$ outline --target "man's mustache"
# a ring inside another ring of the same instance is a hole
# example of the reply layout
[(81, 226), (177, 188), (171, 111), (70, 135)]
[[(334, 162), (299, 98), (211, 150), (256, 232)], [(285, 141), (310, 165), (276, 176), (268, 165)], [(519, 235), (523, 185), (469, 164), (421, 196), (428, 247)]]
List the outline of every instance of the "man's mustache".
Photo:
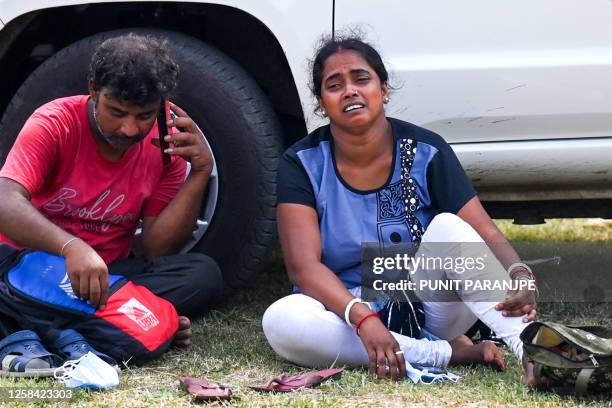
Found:
[(112, 142), (123, 144), (134, 144), (139, 142), (144, 139), (145, 135), (138, 133), (140, 134), (132, 135), (134, 136), (130, 136), (123, 134), (107, 134), (105, 138), (109, 141)]

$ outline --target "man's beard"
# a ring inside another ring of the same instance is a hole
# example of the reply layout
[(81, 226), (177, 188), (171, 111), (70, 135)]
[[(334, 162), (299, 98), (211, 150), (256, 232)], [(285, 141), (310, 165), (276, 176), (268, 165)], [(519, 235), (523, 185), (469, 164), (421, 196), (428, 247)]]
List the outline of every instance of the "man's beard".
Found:
[(140, 133), (132, 136), (128, 136), (124, 134), (114, 133), (109, 133), (103, 132), (101, 127), (97, 118), (97, 100), (94, 100), (93, 111), (93, 118), (98, 132), (110, 146), (116, 149), (120, 150), (125, 151), (141, 141), (147, 136)]

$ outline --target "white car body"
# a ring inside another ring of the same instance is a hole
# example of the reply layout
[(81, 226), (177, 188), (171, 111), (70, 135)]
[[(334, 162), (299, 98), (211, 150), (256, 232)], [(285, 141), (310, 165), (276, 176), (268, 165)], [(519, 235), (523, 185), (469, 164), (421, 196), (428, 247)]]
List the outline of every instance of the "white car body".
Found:
[[(361, 0), (335, 0), (335, 28), (360, 25), (387, 63), (392, 75), (392, 85), (398, 86), (387, 109), (388, 115), (412, 122), (437, 132), (452, 144), (484, 201), (516, 201), (612, 198), (612, 2), (605, 0), (515, 0), (511, 2), (488, 0), (444, 0), (412, 1), (390, 0), (378, 3)], [(220, 1), (186, 1), (182, 2), (226, 5), (248, 13), (264, 24), (281, 45), (297, 87), (306, 128), (310, 131), (325, 122), (313, 113), (314, 100), (308, 87), (308, 65), (318, 38), (332, 30), (332, 0), (299, 1), (295, 0)], [(55, 0), (0, 0), (0, 20), (5, 25), (28, 12), (45, 8), (96, 3), (124, 3), (128, 2)]]

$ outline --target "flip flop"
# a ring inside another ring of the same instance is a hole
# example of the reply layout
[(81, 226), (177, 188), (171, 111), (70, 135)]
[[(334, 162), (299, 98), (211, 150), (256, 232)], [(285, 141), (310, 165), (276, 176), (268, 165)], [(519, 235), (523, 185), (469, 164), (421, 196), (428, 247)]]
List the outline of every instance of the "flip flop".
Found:
[(221, 385), (211, 382), (204, 378), (197, 378), (184, 376), (179, 378), (179, 381), (184, 390), (188, 393), (194, 396), (197, 401), (228, 400), (231, 398), (232, 392), (231, 388), (227, 386)]
[(58, 355), (49, 352), (43, 345), (39, 336), (34, 332), (30, 330), (23, 330), (11, 334), (0, 341), (0, 359), (1, 365), (0, 376), (5, 377), (52, 377), (55, 368), (61, 365), (62, 361)]
[(251, 386), (250, 388), (257, 391), (272, 392), (289, 392), (298, 390), (304, 388), (313, 388), (319, 385), (326, 380), (331, 378), (335, 379), (339, 379), (343, 370), (342, 368), (331, 368), (318, 371), (291, 376), (285, 375), (273, 378), (268, 384), (259, 386)]
[(67, 329), (62, 331), (61, 331), (58, 337), (53, 343), (53, 347), (67, 360), (76, 360), (90, 352), (94, 354), (110, 365), (120, 374), (120, 369), (116, 361), (111, 357), (94, 349), (80, 333), (72, 329)]

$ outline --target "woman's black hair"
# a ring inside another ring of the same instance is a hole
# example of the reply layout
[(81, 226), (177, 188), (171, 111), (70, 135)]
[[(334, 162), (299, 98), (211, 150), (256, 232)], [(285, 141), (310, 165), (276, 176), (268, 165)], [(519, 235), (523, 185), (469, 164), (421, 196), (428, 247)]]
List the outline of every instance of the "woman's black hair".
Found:
[(362, 39), (361, 35), (353, 31), (345, 35), (336, 33), (334, 36), (326, 36), (321, 40), (311, 64), (312, 77), (311, 88), (312, 93), (317, 97), (321, 97), (321, 89), (324, 69), (327, 59), (334, 54), (341, 51), (353, 51), (358, 53), (374, 70), (378, 76), (382, 84), (388, 83), (389, 77), (388, 73), (380, 55), (372, 46)]
[(92, 57), (89, 70), (89, 79), (93, 81), (96, 89), (106, 88), (114, 98), (143, 106), (157, 100), (170, 97), (178, 85), (179, 66), (167, 52), (168, 46), (167, 40), (151, 36), (144, 36), (132, 33), (108, 39), (98, 46)]

